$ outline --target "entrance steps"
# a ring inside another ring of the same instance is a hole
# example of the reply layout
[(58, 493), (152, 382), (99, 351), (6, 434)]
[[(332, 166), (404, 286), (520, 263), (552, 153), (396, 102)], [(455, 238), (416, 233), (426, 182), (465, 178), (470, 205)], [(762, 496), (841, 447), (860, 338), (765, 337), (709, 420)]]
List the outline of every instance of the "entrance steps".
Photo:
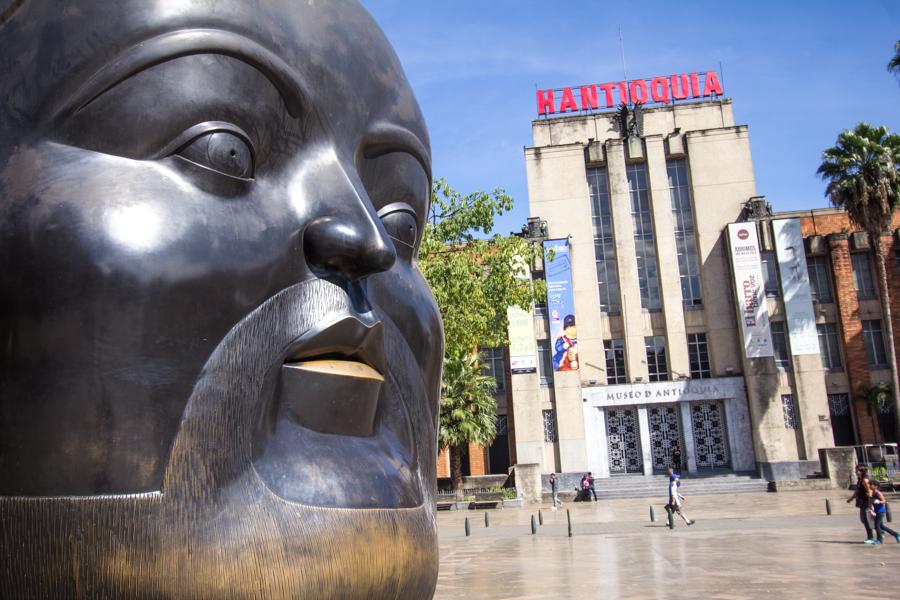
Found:
[[(769, 482), (753, 474), (743, 473), (690, 474), (683, 473), (681, 479), (681, 488), (685, 496), (767, 492), (769, 488)], [(598, 499), (615, 499), (657, 497), (666, 497), (668, 489), (668, 477), (664, 475), (643, 476), (639, 475), (630, 475), (595, 479), (595, 489)], [(574, 496), (574, 489), (560, 489), (560, 497), (565, 500), (572, 500)], [(544, 494), (549, 500), (549, 493)]]

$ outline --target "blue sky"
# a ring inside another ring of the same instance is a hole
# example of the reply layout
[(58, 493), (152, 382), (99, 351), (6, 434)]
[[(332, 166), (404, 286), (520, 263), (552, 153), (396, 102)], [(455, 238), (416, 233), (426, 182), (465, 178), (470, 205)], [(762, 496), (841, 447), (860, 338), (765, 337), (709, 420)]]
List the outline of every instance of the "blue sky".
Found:
[(523, 147), (531, 145), (531, 121), (536, 116), (535, 89), (621, 80), (618, 28), (623, 32), (629, 78), (704, 70), (723, 64), (725, 95), (733, 99), (736, 122), (749, 125), (758, 193), (765, 195), (777, 211), (826, 207), (823, 182), (814, 175), (823, 149), (832, 145), (838, 132), (863, 120), (900, 132), (900, 84), (885, 70), (896, 40), (900, 38), (900, 0), (792, 2), (754, 1), (605, 2), (586, 0), (575, 3), (522, 0), (421, 0), (362, 0), (393, 43), (421, 105), (431, 133), (435, 177), (444, 177), (461, 192), (502, 187), (514, 197), (517, 206), (497, 222), (497, 232), (518, 231), (528, 215)]

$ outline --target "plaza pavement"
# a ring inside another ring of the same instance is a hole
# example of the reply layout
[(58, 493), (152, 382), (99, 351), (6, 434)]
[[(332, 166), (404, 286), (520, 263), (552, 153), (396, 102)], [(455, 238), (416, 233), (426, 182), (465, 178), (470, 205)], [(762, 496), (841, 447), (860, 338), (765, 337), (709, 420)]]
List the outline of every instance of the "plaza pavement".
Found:
[[(785, 598), (900, 599), (900, 545), (888, 536), (882, 546), (863, 545), (865, 534), (854, 507), (845, 501), (850, 491), (791, 492), (690, 497), (689, 481), (681, 489), (687, 497), (685, 512), (698, 523), (688, 528), (677, 516), (674, 531), (665, 527), (665, 489), (658, 499), (610, 500), (597, 503), (567, 503), (556, 513), (543, 506), (544, 525), (532, 536), (529, 518), (540, 508), (489, 510), (490, 528), (484, 527), (484, 511), (452, 511), (439, 513), (440, 572), (435, 600), (554, 599), (558, 598), (603, 599), (658, 598), (714, 599)], [(900, 531), (900, 497), (893, 504), (897, 518), (889, 525)], [(571, 509), (574, 537), (567, 537), (566, 509)], [(464, 517), (470, 519), (471, 537), (465, 538)], [(825, 516), (825, 498), (830, 498), (833, 515)], [(648, 520), (651, 501), (655, 507), (657, 522)]]

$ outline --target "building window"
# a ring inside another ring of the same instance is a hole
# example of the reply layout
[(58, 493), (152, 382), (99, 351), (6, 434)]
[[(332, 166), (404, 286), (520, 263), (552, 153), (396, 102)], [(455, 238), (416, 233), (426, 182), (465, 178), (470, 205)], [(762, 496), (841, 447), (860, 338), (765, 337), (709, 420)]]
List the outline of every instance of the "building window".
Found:
[(775, 253), (771, 251), (761, 251), (760, 254), (761, 265), (764, 282), (765, 293), (767, 297), (777, 297), (780, 295), (777, 275), (777, 263)]
[(884, 344), (881, 321), (879, 320), (862, 320), (863, 335), (867, 356), (868, 366), (873, 367), (882, 368), (888, 365)]
[(555, 419), (555, 410), (552, 409), (542, 410), (544, 439), (545, 442), (557, 442), (557, 435)]
[(858, 300), (876, 299), (876, 294), (874, 282), (871, 270), (871, 263), (869, 253), (865, 252), (861, 252), (851, 254), (851, 259), (854, 283), (857, 294)]
[(787, 394), (781, 396), (782, 402), (785, 428), (792, 429), (798, 429), (799, 425), (796, 412), (796, 408), (793, 395)]
[(482, 348), (480, 353), (483, 369), (486, 375), (491, 376), (496, 383), (496, 391), (501, 392), (505, 390), (505, 374), (504, 351), (502, 346), (497, 348)]
[(675, 229), (674, 229), (683, 303), (685, 307), (702, 306), (702, 297), (700, 275), (700, 265), (697, 250), (695, 228), (690, 191), (687, 179), (686, 159), (667, 160), (667, 169), (670, 195)]
[(775, 362), (778, 369), (787, 372), (791, 372), (791, 360), (784, 328), (784, 322), (771, 322), (770, 327), (774, 349)]
[(606, 361), (606, 369), (607, 385), (620, 384), (624, 384), (627, 380), (626, 376), (624, 350), (624, 339), (612, 339), (610, 340), (604, 340), (604, 345)]
[(897, 248), (894, 253), (896, 266), (897, 266), (898, 270), (900, 270), (900, 248)]
[(621, 310), (620, 301), (619, 285), (616, 262), (615, 242), (610, 205), (608, 186), (608, 176), (605, 168), (592, 168), (587, 170), (588, 181), (592, 211), (593, 230), (596, 270), (601, 311), (611, 314), (619, 314)]
[(808, 271), (810, 282), (811, 292), (813, 300), (822, 303), (833, 302), (833, 298), (830, 281), (830, 274), (826, 256), (811, 256), (807, 258)]
[(711, 374), (708, 351), (706, 333), (695, 333), (687, 335), (691, 378), (710, 378)]
[(649, 311), (657, 311), (661, 309), (660, 296), (660, 282), (655, 247), (652, 215), (647, 180), (646, 167), (643, 163), (626, 165), (626, 172), (631, 202), (631, 208), (633, 224), (633, 236), (635, 245), (639, 286), (642, 307)]
[(647, 358), (649, 381), (653, 382), (658, 381), (665, 381), (669, 380), (669, 375), (668, 371), (664, 336), (653, 336), (649, 337), (645, 337), (645, 342)]
[(824, 323), (822, 324), (817, 324), (817, 328), (821, 360), (824, 368), (831, 371), (838, 371), (842, 370), (842, 365), (836, 326), (834, 323)]
[(508, 434), (508, 419), (507, 415), (496, 415), (495, 422), (495, 428), (496, 436), (500, 436)]
[(537, 345), (538, 361), (540, 384), (549, 386), (553, 386), (553, 370), (551, 349), (549, 340), (537, 340)]

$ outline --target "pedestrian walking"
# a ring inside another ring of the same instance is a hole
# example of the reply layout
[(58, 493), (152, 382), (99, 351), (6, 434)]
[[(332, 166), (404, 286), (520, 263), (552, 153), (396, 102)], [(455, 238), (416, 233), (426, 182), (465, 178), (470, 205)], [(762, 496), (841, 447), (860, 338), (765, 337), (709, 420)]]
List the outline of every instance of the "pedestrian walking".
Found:
[(595, 482), (591, 472), (588, 472), (587, 477), (588, 475), (589, 489), (591, 494), (593, 498), (593, 501), (597, 502), (597, 497), (595, 489)]
[(847, 503), (854, 502), (859, 512), (859, 518), (865, 529), (867, 537), (864, 543), (870, 544), (874, 544), (873, 530), (870, 524), (867, 512), (871, 505), (871, 492), (866, 468), (857, 464), (856, 469), (857, 482), (853, 495), (847, 499)]
[(558, 484), (556, 478), (555, 473), (551, 473), (549, 477), (549, 482), (551, 487), (552, 501), (552, 510), (557, 510), (558, 506), (562, 504), (558, 497)]
[(895, 541), (900, 543), (900, 534), (885, 525), (884, 522), (887, 510), (887, 502), (883, 493), (877, 480), (873, 480), (869, 482), (872, 495), (872, 502), (875, 514), (874, 521), (875, 519), (876, 544), (882, 544), (883, 538), (883, 532), (886, 532), (894, 537)]
[(680, 483), (680, 475), (675, 472), (670, 466), (667, 470), (669, 478), (669, 499), (668, 503), (665, 507), (667, 511), (672, 511), (678, 514), (688, 526), (692, 525), (696, 522), (688, 518), (684, 512), (682, 507), (682, 503), (685, 498), (679, 493)]

